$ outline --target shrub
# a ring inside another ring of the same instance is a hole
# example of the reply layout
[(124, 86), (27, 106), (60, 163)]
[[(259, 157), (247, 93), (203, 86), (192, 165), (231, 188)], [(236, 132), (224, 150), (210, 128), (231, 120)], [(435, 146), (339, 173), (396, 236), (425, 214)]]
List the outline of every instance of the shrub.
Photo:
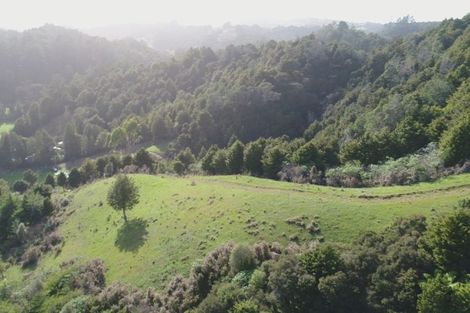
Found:
[(455, 273), (459, 278), (470, 273), (470, 247), (470, 211), (464, 209), (460, 209), (440, 219), (437, 219), (428, 229), (424, 235), (421, 243), (421, 247), (431, 258), (438, 267), (444, 271)]
[(283, 166), (281, 170), (278, 174), (279, 178), (281, 181), (285, 181), (297, 183), (307, 183), (309, 180), (309, 174), (306, 166), (301, 166), (289, 164), (287, 164)]
[(95, 259), (90, 261), (84, 265), (79, 268), (78, 274), (75, 278), (73, 284), (75, 288), (82, 288), (86, 294), (96, 294), (100, 292), (105, 286), (106, 281), (105, 276), (106, 269), (105, 265), (103, 261), (99, 259)]
[(306, 253), (302, 255), (300, 259), (300, 263), (308, 273), (317, 277), (322, 277), (327, 275), (331, 275), (340, 270), (342, 265), (342, 261), (337, 251), (333, 247), (326, 245), (327, 246), (322, 246)]
[(237, 139), (230, 147), (227, 151), (227, 167), (230, 174), (239, 174), (242, 172), (244, 164), (244, 145), (238, 140)]
[(342, 167), (333, 168), (326, 171), (325, 176), (327, 185), (334, 186), (354, 187), (358, 187), (362, 186), (362, 177), (364, 174), (364, 170), (362, 166), (358, 163), (348, 163)]
[(463, 114), (463, 118), (459, 120), (456, 124), (444, 133), (439, 144), (442, 151), (444, 161), (446, 165), (453, 165), (457, 163), (461, 162), (470, 157), (470, 118), (467, 110), (467, 114)]
[(443, 169), (443, 163), (438, 150), (435, 144), (431, 144), (415, 153), (395, 160), (390, 159), (381, 164), (374, 164), (364, 168), (358, 163), (348, 163), (342, 167), (332, 168), (326, 171), (326, 183), (331, 186), (357, 187), (362, 186), (374, 186), (379, 185), (383, 186), (394, 185), (406, 185), (426, 181), (432, 181), (446, 174)]
[(97, 299), (100, 304), (102, 311), (112, 308), (122, 309), (122, 312), (126, 312), (130, 311), (144, 301), (144, 295), (138, 290), (132, 287), (133, 286), (126, 285), (120, 282), (116, 282), (104, 289), (97, 297)]
[(27, 190), (29, 186), (27, 182), (23, 180), (18, 180), (14, 182), (13, 186), (13, 190), (16, 192), (23, 193)]
[(78, 169), (74, 168), (69, 172), (68, 182), (69, 186), (73, 188), (77, 188), (81, 183), (82, 180), (81, 175), (81, 174)]
[(459, 200), (458, 205), (461, 208), (466, 209), (470, 209), (470, 198), (466, 198), (466, 199)]
[(23, 174), (23, 180), (32, 185), (37, 181), (38, 177), (36, 173), (30, 169), (27, 169)]
[(231, 312), (234, 313), (258, 313), (259, 311), (258, 306), (251, 300), (244, 300), (246, 301), (239, 302), (236, 304)]
[(249, 286), (255, 290), (263, 290), (266, 288), (267, 284), (267, 276), (265, 272), (260, 270), (255, 270), (251, 276), (250, 283), (249, 281)]
[(60, 313), (85, 313), (89, 312), (90, 304), (90, 297), (88, 296), (78, 296), (80, 297), (75, 298), (64, 305)]
[(29, 247), (23, 255), (21, 259), (22, 267), (25, 268), (36, 265), (38, 261), (41, 254), (39, 247), (31, 246), (33, 247)]
[(285, 150), (282, 147), (277, 146), (270, 148), (266, 148), (263, 154), (262, 162), (264, 175), (268, 178), (272, 178), (273, 179), (278, 178), (278, 174), (281, 170), (287, 154)]
[(232, 252), (230, 256), (230, 264), (231, 270), (234, 274), (238, 273), (242, 271), (248, 271), (253, 270), (256, 266), (256, 262), (254, 254), (249, 247), (242, 245), (238, 245), (240, 246), (235, 247)]
[(51, 185), (49, 186), (55, 187), (55, 179), (53, 175), (52, 174), (48, 174), (45, 179), (44, 184), (47, 185)]
[(64, 173), (64, 172), (61, 171), (58, 175), (57, 178), (57, 185), (61, 187), (65, 187), (67, 184), (67, 177)]
[(172, 163), (172, 165), (174, 172), (178, 175), (183, 175), (185, 171), (185, 166), (182, 162), (178, 160), (174, 160)]

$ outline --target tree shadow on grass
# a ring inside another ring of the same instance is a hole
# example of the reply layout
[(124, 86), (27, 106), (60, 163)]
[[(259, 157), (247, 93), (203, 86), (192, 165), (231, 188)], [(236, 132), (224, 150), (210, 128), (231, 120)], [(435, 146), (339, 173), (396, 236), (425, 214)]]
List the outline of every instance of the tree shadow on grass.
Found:
[(119, 248), (120, 251), (133, 252), (137, 251), (145, 242), (148, 233), (147, 228), (147, 224), (145, 220), (138, 218), (140, 219), (133, 219), (122, 225), (118, 230), (117, 237), (115, 242), (115, 246)]

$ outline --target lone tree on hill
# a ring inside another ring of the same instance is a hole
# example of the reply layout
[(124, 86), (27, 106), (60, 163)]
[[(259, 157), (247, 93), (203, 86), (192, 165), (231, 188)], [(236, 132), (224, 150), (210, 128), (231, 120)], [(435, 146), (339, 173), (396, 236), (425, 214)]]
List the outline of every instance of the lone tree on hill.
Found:
[(107, 199), (109, 205), (114, 209), (120, 211), (122, 210), (125, 223), (129, 222), (128, 221), (126, 213), (126, 210), (131, 210), (139, 201), (139, 192), (137, 187), (132, 179), (125, 175), (118, 175), (115, 181), (111, 187), (108, 192)]

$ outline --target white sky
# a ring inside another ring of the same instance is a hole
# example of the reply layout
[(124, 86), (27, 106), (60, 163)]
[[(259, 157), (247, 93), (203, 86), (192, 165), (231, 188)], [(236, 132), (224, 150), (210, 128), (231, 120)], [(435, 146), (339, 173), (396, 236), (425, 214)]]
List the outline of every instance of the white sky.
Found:
[(96, 27), (117, 24), (150, 24), (173, 21), (183, 24), (205, 24), (220, 25), (226, 22), (236, 23), (268, 23), (308, 18), (315, 18), (341, 20), (360, 22), (368, 21), (375, 22), (389, 22), (406, 15), (413, 15), (417, 21), (439, 20), (452, 17), (461, 17), (470, 12), (470, 0), (464, 0), (357, 0), (353, 1), (343, 0), (232, 0), (121, 0), (0, 0), (0, 28), (17, 29), (25, 29), (40, 26), (47, 23), (78, 28)]

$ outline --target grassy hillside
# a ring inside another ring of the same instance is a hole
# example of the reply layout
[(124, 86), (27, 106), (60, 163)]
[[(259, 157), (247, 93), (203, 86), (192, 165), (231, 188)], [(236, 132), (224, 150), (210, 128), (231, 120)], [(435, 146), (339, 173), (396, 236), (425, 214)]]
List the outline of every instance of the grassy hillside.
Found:
[[(106, 193), (113, 179), (102, 180), (79, 189), (74, 195), (72, 202), (62, 213), (66, 220), (59, 230), (66, 239), (61, 253), (57, 256), (50, 255), (42, 259), (38, 269), (53, 269), (64, 261), (77, 257), (82, 261), (94, 258), (102, 258), (108, 266), (108, 281), (119, 280), (132, 283), (140, 287), (160, 286), (177, 273), (187, 273), (193, 261), (204, 256), (208, 251), (230, 240), (238, 242), (255, 242), (263, 240), (287, 243), (290, 236), (298, 236), (300, 241), (322, 236), (325, 240), (346, 243), (353, 241), (364, 230), (380, 230), (387, 226), (397, 217), (418, 214), (429, 216), (451, 209), (459, 200), (470, 195), (470, 175), (453, 176), (434, 183), (419, 184), (414, 186), (359, 189), (346, 189), (294, 184), (242, 176), (196, 177), (183, 178), (142, 175), (132, 176), (140, 188), (141, 200), (138, 206), (128, 214), (130, 221), (128, 227), (124, 226), (120, 213), (112, 210), (106, 203)], [(321, 230), (313, 235), (304, 228), (287, 223), (286, 219), (303, 216), (305, 223), (315, 220)]]

